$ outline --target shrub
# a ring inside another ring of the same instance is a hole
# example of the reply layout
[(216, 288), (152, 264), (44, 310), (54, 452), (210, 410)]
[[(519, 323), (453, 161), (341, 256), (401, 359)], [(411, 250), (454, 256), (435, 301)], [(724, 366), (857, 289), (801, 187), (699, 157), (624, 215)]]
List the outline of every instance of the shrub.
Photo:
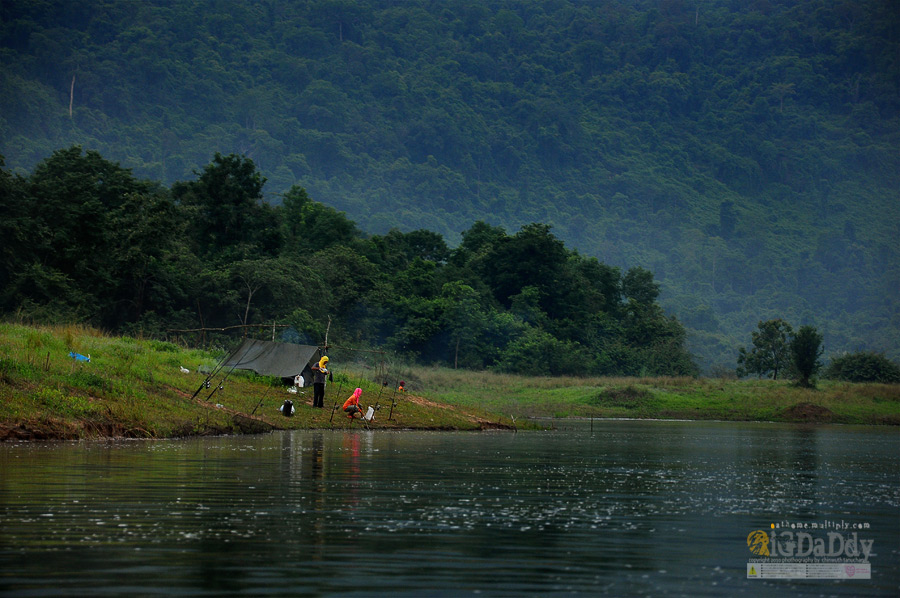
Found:
[(832, 360), (824, 372), (824, 377), (829, 379), (856, 382), (867, 382), (896, 383), (900, 382), (900, 366), (877, 353), (871, 352), (858, 352), (838, 357)]
[(32, 400), (37, 404), (47, 409), (55, 415), (60, 416), (67, 416), (82, 417), (92, 413), (92, 407), (87, 399), (81, 397), (68, 395), (57, 388), (45, 387), (36, 391), (32, 396)]
[(587, 400), (591, 405), (602, 407), (619, 407), (629, 409), (634, 409), (647, 406), (653, 401), (653, 394), (647, 390), (637, 388), (632, 385), (621, 388), (615, 388), (605, 389)]
[(176, 344), (164, 341), (152, 340), (148, 343), (151, 349), (159, 352), (174, 353), (179, 353), (180, 349)]
[(77, 387), (85, 389), (92, 389), (98, 391), (109, 391), (111, 387), (111, 384), (103, 378), (95, 373), (80, 370), (71, 374), (70, 377), (71, 382)]

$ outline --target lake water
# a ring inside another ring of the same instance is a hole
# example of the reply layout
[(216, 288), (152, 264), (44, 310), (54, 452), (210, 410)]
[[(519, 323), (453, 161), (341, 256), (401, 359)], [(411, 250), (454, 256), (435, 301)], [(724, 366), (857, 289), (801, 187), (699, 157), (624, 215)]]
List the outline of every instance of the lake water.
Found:
[[(736, 596), (781, 595), (897, 596), (900, 591), (900, 432), (895, 428), (641, 421), (605, 421), (563, 422), (544, 432), (295, 431), (257, 436), (179, 440), (0, 445), (0, 596), (258, 596), (387, 595), (394, 596), (645, 595)], [(787, 530), (791, 524), (866, 524), (857, 537), (872, 540), (871, 579), (748, 579), (748, 534), (755, 530)]]

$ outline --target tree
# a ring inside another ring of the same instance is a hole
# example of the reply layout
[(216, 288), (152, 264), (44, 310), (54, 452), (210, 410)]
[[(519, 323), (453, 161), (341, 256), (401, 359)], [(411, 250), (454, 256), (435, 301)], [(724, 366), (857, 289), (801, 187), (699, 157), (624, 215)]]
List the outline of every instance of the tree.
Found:
[(129, 170), (104, 159), (95, 151), (83, 152), (81, 147), (75, 146), (52, 153), (51, 157), (39, 164), (25, 182), (21, 198), (25, 207), (16, 211), (26, 219), (20, 221), (18, 235), (11, 235), (8, 242), (14, 242), (24, 234), (28, 234), (26, 258), (34, 264), (23, 264), (17, 276), (12, 277), (9, 294), (18, 296), (17, 303), (29, 298), (37, 304), (69, 305), (73, 314), (87, 315), (95, 324), (114, 327), (122, 323), (118, 318), (122, 298), (117, 291), (122, 279), (129, 274), (123, 267), (130, 251), (151, 251), (150, 247), (164, 247), (166, 234), (174, 229), (164, 226), (164, 232), (139, 239), (126, 237), (133, 213), (123, 208), (144, 197), (156, 196), (155, 184), (135, 179)]
[(541, 309), (550, 314), (555, 312), (561, 298), (569, 290), (572, 281), (566, 277), (565, 267), (569, 253), (562, 242), (551, 233), (549, 225), (536, 223), (523, 226), (514, 236), (501, 239), (483, 258), (479, 266), (498, 302), (508, 306), (512, 296), (516, 295), (526, 286), (533, 286), (538, 289)]
[(790, 366), (791, 362), (789, 340), (793, 332), (792, 327), (786, 322), (780, 318), (758, 323), (758, 331), (752, 333), (752, 347), (749, 351), (743, 347), (739, 348), (737, 375), (744, 376), (755, 373), (761, 376), (767, 376), (771, 373), (772, 379), (777, 379), (779, 372)]
[(659, 285), (653, 281), (653, 273), (640, 267), (633, 267), (628, 270), (622, 280), (622, 292), (627, 299), (632, 299), (642, 305), (648, 305), (653, 303), (659, 295), (660, 291)]
[(814, 327), (806, 325), (801, 327), (790, 341), (790, 348), (793, 366), (799, 377), (799, 386), (806, 388), (814, 387), (811, 379), (820, 369), (822, 365), (819, 359), (823, 352), (822, 342), (823, 337)]
[(5, 170), (4, 158), (0, 154), (0, 238), (4, 239), (0, 247), (0, 290), (0, 302), (10, 289), (9, 285), (14, 275), (20, 270), (22, 265), (30, 261), (28, 256), (34, 243), (34, 236), (32, 228), (34, 220), (29, 217), (27, 211), (28, 203), (25, 199), (24, 183), (19, 177), (15, 177)]
[(770, 91), (779, 101), (779, 113), (783, 113), (783, 106), (785, 97), (796, 94), (796, 92), (794, 83), (776, 83), (771, 86)]
[(729, 239), (733, 236), (738, 219), (737, 213), (734, 206), (734, 202), (730, 201), (725, 201), (720, 204), (719, 217), (720, 223), (719, 232), (722, 238)]
[(480, 298), (474, 289), (457, 281), (443, 285), (442, 291), (443, 309), (443, 328), (449, 332), (450, 339), (452, 346), (452, 358), (454, 370), (459, 366), (461, 350), (464, 365), (475, 364), (481, 365), (473, 355), (478, 353), (478, 337), (487, 326), (488, 317), (480, 304)]
[(115, 277), (117, 293), (115, 309), (106, 309), (103, 318), (104, 324), (116, 328), (130, 322), (140, 321), (147, 312), (158, 312), (164, 316), (185, 299), (182, 291), (183, 279), (189, 275), (189, 263), (195, 260), (182, 240), (185, 226), (168, 194), (160, 193), (129, 193), (117, 210), (111, 211), (114, 244), (117, 249), (114, 253)]
[(284, 194), (282, 206), (276, 212), (281, 221), (285, 239), (284, 250), (293, 255), (312, 253), (337, 245), (351, 246), (361, 236), (354, 222), (348, 219), (344, 213), (310, 199), (305, 189), (295, 185)]
[(172, 188), (173, 197), (180, 205), (189, 208), (189, 215), (193, 218), (190, 228), (199, 256), (224, 261), (236, 259), (252, 259), (261, 255), (274, 256), (280, 248), (281, 238), (275, 210), (263, 201), (262, 190), (265, 181), (251, 159), (233, 154), (223, 156), (217, 152), (212, 163), (206, 166), (196, 181), (175, 183)]
[(591, 358), (588, 351), (578, 343), (562, 341), (538, 328), (528, 328), (523, 334), (508, 344), (504, 350), (496, 367), (501, 371), (536, 376), (546, 375), (557, 376), (583, 376), (591, 371)]

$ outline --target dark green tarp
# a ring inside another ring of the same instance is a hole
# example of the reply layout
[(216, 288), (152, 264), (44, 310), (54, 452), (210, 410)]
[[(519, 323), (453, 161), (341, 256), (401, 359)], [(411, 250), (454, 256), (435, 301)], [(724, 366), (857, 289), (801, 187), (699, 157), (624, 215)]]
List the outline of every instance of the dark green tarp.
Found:
[(230, 355), (223, 367), (227, 369), (250, 370), (262, 375), (277, 376), (284, 378), (290, 378), (305, 371), (312, 362), (318, 360), (318, 347), (314, 346), (245, 339), (240, 347)]

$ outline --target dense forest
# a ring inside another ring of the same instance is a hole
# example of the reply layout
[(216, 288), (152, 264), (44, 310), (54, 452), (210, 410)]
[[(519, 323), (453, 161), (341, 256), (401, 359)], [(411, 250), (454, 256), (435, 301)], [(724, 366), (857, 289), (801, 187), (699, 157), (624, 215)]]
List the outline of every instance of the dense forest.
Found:
[(83, 321), (114, 331), (162, 336), (172, 329), (277, 323), (291, 326), (282, 338), (322, 344), (327, 326), (343, 342), (385, 348), (420, 362), (541, 375), (628, 374), (696, 375), (697, 368), (684, 346), (685, 329), (655, 303), (660, 290), (649, 271), (636, 267), (624, 272), (569, 249), (543, 224), (528, 224), (514, 234), (479, 221), (462, 234), (462, 242), (452, 251), (441, 236), (425, 229), (366, 236), (342, 213), (310, 199), (302, 187), (291, 187), (277, 207), (263, 201), (264, 179), (248, 157), (217, 155), (195, 180), (174, 183), (171, 189), (140, 179), (94, 152), (74, 147), (56, 152), (25, 178), (0, 171), (0, 228), (5, 243), (0, 266), (0, 308), (19, 317), (41, 321)]
[[(615, 1), (347, 0), (238, 2), (5, 0), (0, 6), (0, 148), (10, 174), (40, 178), (39, 164), (58, 150), (78, 145), (130, 169), (142, 187), (156, 180), (176, 205), (201, 211), (195, 187), (214, 153), (249, 157), (266, 183), (262, 194), (273, 210), (290, 210), (302, 188), (324, 214), (344, 213), (374, 240), (432, 231), (460, 253), (480, 235), (551, 239), (606, 268), (653, 272), (661, 292), (656, 303), (687, 326), (687, 345), (704, 368), (732, 364), (756, 323), (778, 317), (823, 331), (827, 354), (866, 348), (900, 358), (900, 12), (892, 0), (644, 0)], [(493, 308), (508, 313), (515, 301), (486, 262), (477, 267), (463, 260), (483, 280), (460, 278), (482, 298), (490, 287)], [(194, 249), (202, 262), (226, 232), (210, 230)], [(546, 301), (541, 312), (552, 315), (553, 300), (522, 290), (514, 303)], [(552, 327), (539, 329), (562, 341), (587, 342)], [(168, 203), (147, 214), (148, 222), (168, 217)], [(179, 263), (202, 282), (204, 266)], [(429, 320), (410, 305), (407, 318)], [(450, 259), (437, 270), (463, 266)], [(102, 274), (85, 264), (85, 275)]]

